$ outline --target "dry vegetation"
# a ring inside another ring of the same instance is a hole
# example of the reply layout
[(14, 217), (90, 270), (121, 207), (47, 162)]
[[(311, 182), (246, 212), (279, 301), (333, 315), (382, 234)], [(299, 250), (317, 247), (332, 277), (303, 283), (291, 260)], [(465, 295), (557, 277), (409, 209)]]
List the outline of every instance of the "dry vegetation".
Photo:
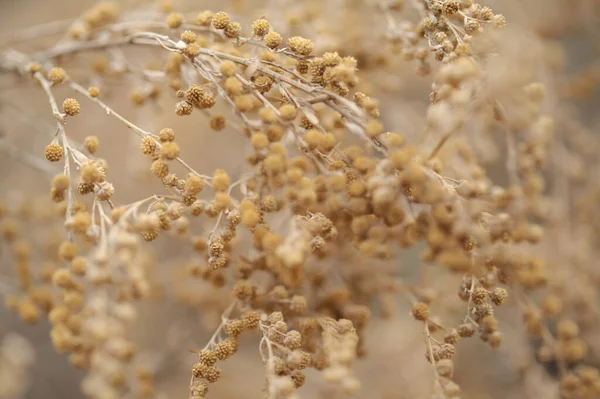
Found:
[[(8, 311), (0, 349), (0, 398), (66, 397), (56, 392), (35, 390), (54, 366), (68, 360), (70, 367), (49, 378), (86, 398), (382, 398), (600, 398), (599, 201), (598, 159), (600, 143), (593, 111), (600, 81), (599, 41), (600, 7), (596, 1), (503, 1), (491, 8), (471, 0), (230, 1), (215, 6), (225, 11), (199, 11), (197, 2), (137, 1), (97, 4), (77, 17), (17, 30), (0, 37), (0, 146), (3, 172), (0, 211), (0, 288)], [(47, 358), (41, 347), (47, 338), (61, 358)], [(37, 328), (46, 338), (27, 340), (27, 328)], [(11, 323), (14, 313), (23, 323)]]

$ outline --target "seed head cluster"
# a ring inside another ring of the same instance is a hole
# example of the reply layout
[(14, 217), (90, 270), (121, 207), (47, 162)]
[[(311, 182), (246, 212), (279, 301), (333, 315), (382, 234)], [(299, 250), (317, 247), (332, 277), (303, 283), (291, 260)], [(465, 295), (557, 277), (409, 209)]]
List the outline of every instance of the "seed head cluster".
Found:
[[(490, 397), (504, 391), (515, 397), (599, 398), (600, 392), (598, 332), (598, 180), (600, 145), (593, 119), (581, 116), (600, 83), (597, 62), (575, 69), (571, 54), (562, 48), (566, 27), (594, 43), (592, 7), (562, 3), (559, 21), (545, 26), (543, 13), (516, 37), (503, 16), (472, 0), (353, 2), (348, 4), (299, 2), (292, 7), (256, 9), (250, 0), (234, 2), (230, 11), (191, 11), (170, 0), (151, 5), (101, 2), (72, 21), (56, 46), (42, 48), (63, 22), (16, 32), (14, 38), (37, 45), (30, 54), (8, 36), (0, 51), (0, 71), (7, 90), (27, 87), (0, 107), (0, 151), (7, 153), (7, 189), (0, 203), (0, 255), (5, 306), (26, 324), (42, 324), (54, 349), (82, 372), (79, 391), (90, 399), (177, 397), (186, 389), (188, 398), (253, 396), (250, 385), (269, 399), (292, 399), (322, 391), (325, 395), (356, 397)], [(0, 338), (0, 397), (23, 397), (28, 380), (36, 390), (45, 358), (31, 371), (33, 355), (25, 340), (9, 335)], [(50, 181), (38, 199), (31, 172)], [(184, 372), (190, 384), (172, 388)]]

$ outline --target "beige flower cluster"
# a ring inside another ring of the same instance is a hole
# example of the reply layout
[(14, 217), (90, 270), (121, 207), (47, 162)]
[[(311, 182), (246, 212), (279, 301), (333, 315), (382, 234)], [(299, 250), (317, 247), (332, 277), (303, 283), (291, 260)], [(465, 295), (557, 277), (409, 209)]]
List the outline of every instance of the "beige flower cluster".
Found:
[[(289, 5), (293, 15), (275, 20), (231, 12), (175, 12), (170, 2), (162, 2), (158, 13), (144, 1), (132, 9), (103, 1), (70, 23), (66, 37), (38, 52), (0, 48), (0, 75), (43, 101), (48, 122), (40, 122), (46, 136), (44, 156), (16, 143), (11, 134), (0, 135), (0, 148), (16, 160), (14, 169), (32, 168), (50, 179), (49, 193), (29, 190), (32, 200), (14, 200), (9, 191), (0, 206), (2, 274), (0, 281), (7, 308), (31, 325), (47, 318), (52, 346), (85, 374), (79, 388), (89, 399), (167, 398), (160, 376), (173, 370), (167, 359), (186, 355), (189, 398), (226, 397), (220, 385), (245, 376), (230, 375), (230, 365), (252, 352), (252, 367), (262, 369), (261, 392), (268, 399), (312, 397), (311, 384), (329, 397), (402, 397), (404, 391), (431, 398), (502, 397), (503, 378), (477, 385), (477, 373), (501, 374), (506, 367), (519, 377), (513, 397), (595, 398), (600, 396), (598, 290), (598, 166), (599, 140), (575, 113), (573, 99), (600, 82), (597, 67), (578, 78), (565, 79), (559, 55), (549, 55), (551, 32), (530, 34), (542, 47), (545, 59), (513, 61), (517, 39), (509, 35), (505, 16), (471, 0), (388, 0), (365, 2), (351, 1), (335, 15), (320, 15), (312, 2)], [(416, 337), (419, 366), (397, 359), (398, 370), (383, 369), (400, 345), (400, 338), (383, 358), (377, 356), (377, 332), (394, 324), (394, 335)], [(370, 374), (403, 373), (403, 367), (426, 369), (414, 382), (391, 378), (389, 388), (373, 386), (360, 368), (371, 361)], [(202, 324), (210, 325), (212, 337), (194, 349), (183, 339), (167, 340), (161, 348), (145, 348), (140, 337), (188, 334), (195, 346), (205, 331)], [(422, 107), (410, 103), (391, 83), (399, 79), (405, 87), (420, 81)], [(142, 322), (167, 307), (189, 327)], [(532, 66), (541, 65), (562, 79), (558, 89)], [(47, 36), (54, 25), (27, 30), (26, 37)], [(411, 110), (422, 110), (419, 129), (411, 129)], [(14, 385), (26, 381), (24, 364)], [(118, 132), (104, 126), (106, 120), (116, 123)], [(21, 137), (34, 134), (21, 127)]]

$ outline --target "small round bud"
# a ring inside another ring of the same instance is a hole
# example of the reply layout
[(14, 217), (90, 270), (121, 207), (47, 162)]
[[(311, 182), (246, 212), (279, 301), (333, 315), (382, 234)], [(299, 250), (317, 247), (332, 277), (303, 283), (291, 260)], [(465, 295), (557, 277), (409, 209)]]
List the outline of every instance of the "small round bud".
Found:
[(207, 366), (213, 366), (217, 361), (217, 357), (214, 351), (206, 350), (202, 350), (199, 354), (199, 359), (200, 363), (202, 363)]
[(493, 348), (499, 348), (503, 341), (503, 334), (500, 332), (496, 331), (491, 334), (488, 338), (488, 344)]
[(496, 287), (490, 296), (493, 303), (497, 306), (504, 304), (508, 297), (508, 293), (507, 293), (506, 289), (500, 287)]
[(436, 369), (439, 376), (447, 378), (451, 378), (453, 374), (454, 368), (454, 364), (452, 360), (450, 359), (440, 359), (436, 364)]
[(239, 37), (240, 35), (241, 30), (241, 26), (239, 23), (235, 22), (231, 22), (225, 27), (224, 32), (224, 33), (226, 37), (234, 39)]
[(197, 40), (197, 36), (193, 31), (187, 30), (188, 31), (184, 31), (181, 35), (181, 39), (184, 43), (189, 44), (193, 43)]
[(257, 312), (253, 311), (249, 311), (249, 312), (244, 313), (242, 318), (244, 325), (246, 329), (253, 329), (259, 326), (260, 316)]
[(70, 179), (68, 175), (62, 174), (58, 174), (53, 178), (52, 183), (52, 187), (56, 189), (58, 191), (64, 191), (69, 187), (70, 183)]
[(159, 140), (162, 144), (163, 143), (174, 141), (175, 137), (175, 133), (172, 129), (168, 128), (165, 128), (160, 130), (159, 135)]
[(91, 154), (95, 154), (97, 150), (99, 145), (99, 141), (97, 137), (95, 136), (87, 136), (84, 141), (84, 146), (89, 153)]
[(212, 130), (219, 131), (223, 130), (226, 126), (226, 120), (224, 116), (222, 115), (215, 115), (211, 117), (210, 122), (210, 126)]
[(56, 143), (52, 143), (45, 147), (45, 156), (48, 161), (53, 162), (57, 162), (61, 160), (64, 154), (64, 151), (62, 147)]
[(39, 72), (41, 69), (41, 65), (37, 62), (32, 62), (28, 64), (26, 68), (29, 73), (34, 74), (37, 72)]
[(70, 272), (66, 269), (57, 269), (52, 276), (52, 281), (55, 286), (65, 289), (70, 288), (73, 284), (73, 280)]
[(63, 105), (63, 110), (66, 114), (70, 116), (74, 116), (80, 113), (81, 108), (79, 103), (76, 99), (70, 98), (68, 98), (64, 100)]
[(176, 104), (175, 109), (175, 113), (179, 116), (186, 116), (191, 114), (193, 110), (193, 105), (187, 101), (181, 101), (177, 103)]
[(159, 178), (163, 178), (167, 176), (169, 172), (169, 170), (168, 166), (162, 159), (158, 159), (154, 161), (153, 162), (150, 169), (153, 174), (157, 177)]
[(579, 334), (579, 328), (577, 324), (573, 321), (569, 319), (563, 319), (558, 322), (557, 327), (557, 334), (559, 339), (566, 340), (576, 338)]
[(48, 75), (48, 79), (54, 84), (57, 84), (63, 82), (66, 78), (66, 73), (64, 69), (59, 67), (55, 67), (50, 70), (50, 71)]
[(177, 158), (178, 158), (180, 152), (179, 147), (175, 142), (167, 142), (161, 147), (160, 152), (161, 157), (168, 160), (173, 160)]
[(214, 28), (219, 29), (224, 29), (228, 26), (230, 22), (230, 18), (228, 14), (224, 12), (218, 12), (213, 16), (212, 21), (211, 21)]
[(60, 258), (67, 261), (71, 261), (74, 259), (78, 252), (76, 245), (72, 242), (66, 241), (59, 246), (59, 251), (58, 253)]
[(237, 67), (234, 62), (227, 60), (223, 62), (222, 62), (219, 67), (220, 72), (226, 77), (230, 77), (235, 75), (237, 71)]
[(430, 314), (429, 306), (423, 302), (419, 302), (414, 305), (412, 309), (412, 314), (414, 318), (420, 321), (425, 321), (429, 318)]
[(183, 16), (181, 14), (177, 13), (173, 13), (173, 14), (168, 15), (165, 22), (170, 29), (174, 29), (178, 28), (183, 24), (184, 20)]
[(255, 20), (252, 24), (252, 30), (254, 35), (257, 36), (261, 37), (265, 35), (269, 32), (270, 27), (269, 22), (265, 19), (257, 19), (259, 20)]
[(216, 169), (214, 173), (213, 178), (212, 185), (213, 183), (213, 189), (218, 192), (222, 192), (226, 191), (229, 187), (231, 183), (230, 177), (225, 170), (221, 169)]
[(88, 89), (88, 93), (91, 97), (95, 98), (99, 96), (100, 92), (100, 89), (97, 87), (89, 87)]
[(157, 146), (155, 140), (150, 137), (144, 137), (141, 142), (140, 148), (143, 154), (150, 155), (154, 153), (156, 149)]
[(288, 104), (284, 104), (279, 109), (281, 117), (283, 120), (290, 121), (295, 119), (298, 111), (293, 105)]
[(473, 292), (471, 296), (472, 302), (477, 305), (480, 305), (484, 303), (488, 296), (488, 292), (484, 288), (478, 287)]
[(281, 35), (277, 32), (271, 31), (265, 35), (263, 40), (265, 45), (270, 49), (274, 49), (278, 48), (281, 43), (282, 39)]
[(311, 40), (299, 36), (295, 36), (288, 39), (288, 47), (295, 53), (302, 56), (308, 56), (313, 50), (314, 46)]
[(458, 326), (457, 330), (459, 335), (464, 338), (471, 337), (472, 337), (475, 331), (473, 326), (474, 325), (465, 323)]

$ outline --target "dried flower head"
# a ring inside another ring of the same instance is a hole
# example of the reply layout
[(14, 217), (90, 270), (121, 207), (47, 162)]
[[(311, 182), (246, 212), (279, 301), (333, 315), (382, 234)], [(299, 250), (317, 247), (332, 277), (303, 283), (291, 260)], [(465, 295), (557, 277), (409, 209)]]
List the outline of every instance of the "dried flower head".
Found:
[(271, 49), (275, 49), (278, 48), (281, 43), (282, 39), (281, 35), (278, 33), (274, 31), (270, 31), (265, 35), (263, 39), (264, 43), (267, 47)]
[(70, 116), (74, 116), (80, 113), (81, 108), (79, 103), (76, 99), (70, 98), (68, 98), (63, 101), (63, 109), (64, 113)]
[(299, 36), (295, 36), (288, 39), (288, 47), (295, 53), (302, 56), (308, 56), (313, 50), (314, 46), (311, 40)]
[(60, 161), (63, 157), (64, 153), (63, 147), (59, 145), (56, 143), (52, 143), (45, 147), (45, 156), (48, 161), (52, 162), (56, 162)]
[(212, 17), (211, 22), (214, 28), (222, 30), (226, 28), (229, 24), (230, 22), (230, 18), (228, 14), (224, 12), (218, 12)]
[(63, 68), (55, 67), (49, 71), (48, 75), (48, 79), (54, 84), (58, 84), (63, 82), (66, 78), (67, 77), (66, 72)]
[(257, 19), (259, 20), (255, 20), (252, 24), (252, 29), (253, 35), (260, 37), (262, 37), (268, 33), (270, 29), (270, 25), (268, 21), (265, 19)]

